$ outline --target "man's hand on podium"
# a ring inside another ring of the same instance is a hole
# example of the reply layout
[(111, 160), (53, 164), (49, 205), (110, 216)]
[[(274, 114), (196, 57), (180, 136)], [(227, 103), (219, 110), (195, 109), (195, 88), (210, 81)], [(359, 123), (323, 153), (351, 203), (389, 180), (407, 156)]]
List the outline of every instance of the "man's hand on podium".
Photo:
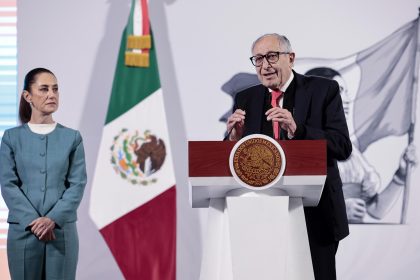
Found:
[(236, 109), (234, 113), (228, 118), (227, 122), (228, 140), (232, 141), (236, 141), (240, 140), (243, 134), (244, 130), (244, 124), (245, 116), (246, 112), (240, 109)]

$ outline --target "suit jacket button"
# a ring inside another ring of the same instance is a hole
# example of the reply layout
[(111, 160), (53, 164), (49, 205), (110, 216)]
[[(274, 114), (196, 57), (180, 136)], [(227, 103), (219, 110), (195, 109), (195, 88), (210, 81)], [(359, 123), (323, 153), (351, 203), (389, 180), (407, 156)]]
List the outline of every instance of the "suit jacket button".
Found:
[(45, 192), (45, 187), (41, 187), (41, 191), (44, 192)]
[(40, 139), (43, 140), (45, 139), (45, 136), (40, 136)]
[(45, 155), (45, 152), (41, 152), (40, 155), (42, 157), (46, 156)]
[(44, 170), (40, 170), (41, 175), (42, 174), (45, 174), (47, 172)]

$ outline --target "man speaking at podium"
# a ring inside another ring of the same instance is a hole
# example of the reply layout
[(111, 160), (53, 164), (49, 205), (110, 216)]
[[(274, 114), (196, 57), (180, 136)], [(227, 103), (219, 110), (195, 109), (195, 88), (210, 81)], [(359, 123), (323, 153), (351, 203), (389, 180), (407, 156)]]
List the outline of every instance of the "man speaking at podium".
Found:
[(337, 160), (345, 160), (351, 155), (352, 147), (341, 100), (338, 82), (320, 77), (300, 75), (292, 70), (295, 54), (292, 50), (289, 40), (284, 36), (276, 34), (265, 34), (257, 39), (253, 44), (251, 62), (255, 66), (256, 72), (261, 84), (246, 89), (236, 95), (233, 111), (227, 122), (228, 140), (236, 141), (247, 135), (259, 133), (283, 140), (306, 140), (325, 139), (327, 143), (327, 176), (322, 195), (318, 207), (305, 207), (305, 215), (315, 279), (320, 280), (336, 279), (335, 256), (339, 241), (348, 235), (349, 231), (342, 188), (342, 184), (337, 166)]

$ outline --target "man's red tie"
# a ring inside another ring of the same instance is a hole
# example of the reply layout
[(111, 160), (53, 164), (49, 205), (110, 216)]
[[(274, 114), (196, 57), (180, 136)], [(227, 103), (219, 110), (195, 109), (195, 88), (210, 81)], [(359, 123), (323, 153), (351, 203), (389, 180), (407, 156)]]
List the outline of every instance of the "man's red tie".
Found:
[[(278, 107), (279, 101), (283, 93), (284, 92), (278, 91), (274, 91), (274, 90), (271, 92), (272, 96), (271, 104), (273, 108), (276, 107)], [(279, 124), (277, 121), (273, 121), (273, 129), (274, 137), (275, 139), (279, 139), (280, 133)]]

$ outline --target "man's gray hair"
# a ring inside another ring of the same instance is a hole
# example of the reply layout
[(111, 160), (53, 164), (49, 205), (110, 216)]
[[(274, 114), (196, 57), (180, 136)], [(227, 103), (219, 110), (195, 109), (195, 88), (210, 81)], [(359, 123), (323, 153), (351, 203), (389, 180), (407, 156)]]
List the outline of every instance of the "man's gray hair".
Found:
[(268, 33), (259, 37), (254, 41), (252, 45), (251, 52), (252, 53), (256, 44), (262, 39), (266, 37), (272, 36), (276, 38), (278, 41), (280, 46), (281, 46), (285, 47), (284, 51), (287, 52), (293, 52), (290, 41), (288, 40), (286, 36), (275, 33)]

